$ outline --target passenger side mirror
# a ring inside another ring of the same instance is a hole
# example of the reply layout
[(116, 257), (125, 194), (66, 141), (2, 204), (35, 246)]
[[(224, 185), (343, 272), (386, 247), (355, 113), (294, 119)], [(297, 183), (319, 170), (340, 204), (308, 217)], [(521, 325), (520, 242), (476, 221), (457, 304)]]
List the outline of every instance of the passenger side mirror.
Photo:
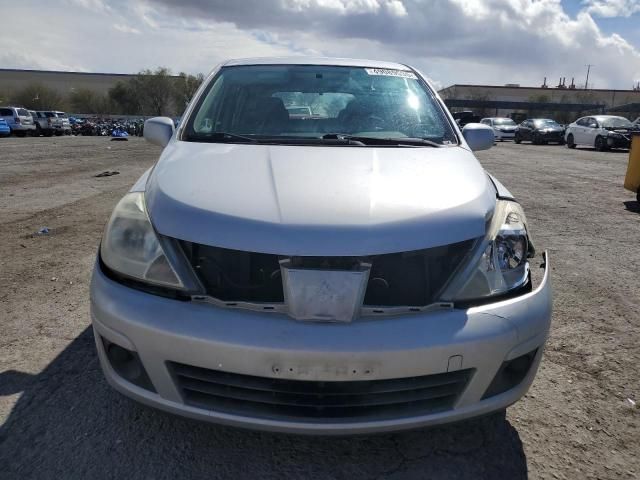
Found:
[(472, 151), (486, 150), (492, 147), (495, 141), (493, 128), (479, 123), (468, 123), (462, 130), (463, 137)]
[(153, 144), (164, 148), (169, 142), (174, 132), (174, 125), (173, 120), (167, 117), (155, 117), (145, 121), (143, 133), (146, 140)]
[(591, 123), (587, 126), (590, 128), (598, 128), (598, 124), (596, 123)]

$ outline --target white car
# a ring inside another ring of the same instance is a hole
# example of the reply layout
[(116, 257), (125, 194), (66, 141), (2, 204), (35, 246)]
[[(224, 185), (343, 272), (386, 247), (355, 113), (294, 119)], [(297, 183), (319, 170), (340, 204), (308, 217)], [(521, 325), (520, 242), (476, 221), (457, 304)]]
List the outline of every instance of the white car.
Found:
[[(524, 210), (502, 184), (484, 170), (472, 152), (493, 146), (493, 132), (488, 126), (470, 123), (460, 130), (433, 88), (419, 72), (402, 64), (363, 60), (296, 57), (228, 61), (213, 71), (196, 93), (178, 128), (166, 116), (145, 121), (144, 138), (164, 148), (159, 160), (118, 203), (104, 233), (91, 285), (91, 313), (99, 358), (106, 378), (117, 390), (145, 404), (193, 418), (239, 426), (306, 434), (386, 431), (452, 422), (504, 409), (526, 394), (540, 363), (551, 320), (551, 288), (546, 257), (535, 260)], [(298, 97), (323, 115), (299, 119), (286, 111)], [(534, 286), (529, 269), (542, 262), (545, 272)]]
[(640, 130), (640, 126), (632, 124), (628, 119), (623, 117), (607, 115), (595, 115), (580, 118), (566, 127), (565, 140), (568, 148), (574, 148), (578, 145), (592, 146), (599, 151), (604, 151), (613, 148), (630, 148), (631, 132)]
[(511, 118), (497, 117), (489, 117), (487, 118), (483, 118), (480, 123), (487, 125), (493, 128), (494, 132), (494, 136), (496, 140), (504, 141), (506, 139), (514, 140), (517, 125)]

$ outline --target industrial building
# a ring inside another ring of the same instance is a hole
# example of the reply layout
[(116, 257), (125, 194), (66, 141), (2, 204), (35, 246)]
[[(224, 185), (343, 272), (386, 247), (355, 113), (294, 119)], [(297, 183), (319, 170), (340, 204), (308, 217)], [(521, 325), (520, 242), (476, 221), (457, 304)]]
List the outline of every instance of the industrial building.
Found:
[(545, 82), (541, 87), (531, 87), (514, 84), (507, 84), (502, 86), (457, 84), (442, 89), (438, 92), (452, 110), (472, 110), (482, 116), (504, 116), (516, 119), (534, 114), (554, 114), (570, 119), (580, 113), (621, 113), (631, 117), (640, 115), (640, 86), (627, 90), (605, 89), (591, 89), (577, 88), (573, 82), (568, 86), (565, 79), (561, 79), (557, 87), (548, 87)]

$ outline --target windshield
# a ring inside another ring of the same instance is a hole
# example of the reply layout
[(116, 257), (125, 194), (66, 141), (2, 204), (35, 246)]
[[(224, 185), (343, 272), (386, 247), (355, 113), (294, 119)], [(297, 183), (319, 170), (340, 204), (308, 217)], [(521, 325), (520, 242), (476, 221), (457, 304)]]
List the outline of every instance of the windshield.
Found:
[(209, 84), (188, 119), (182, 139), (189, 141), (239, 141), (239, 136), (255, 141), (269, 141), (273, 143), (291, 143), (292, 138), (298, 143), (304, 139), (338, 138), (342, 135), (382, 139), (425, 139), (440, 145), (456, 143), (456, 137), (431, 91), (414, 73), (408, 71), (353, 67), (291, 65), (225, 66)]
[(615, 128), (629, 128), (633, 126), (631, 122), (627, 119), (623, 117), (601, 117), (597, 119), (602, 127)]
[(534, 125), (539, 128), (544, 128), (542, 127), (548, 128), (555, 127), (559, 127), (559, 124), (553, 120), (549, 119), (538, 119), (534, 120)]
[(507, 126), (516, 126), (515, 122), (511, 119), (507, 118), (498, 118), (494, 119), (494, 125)]

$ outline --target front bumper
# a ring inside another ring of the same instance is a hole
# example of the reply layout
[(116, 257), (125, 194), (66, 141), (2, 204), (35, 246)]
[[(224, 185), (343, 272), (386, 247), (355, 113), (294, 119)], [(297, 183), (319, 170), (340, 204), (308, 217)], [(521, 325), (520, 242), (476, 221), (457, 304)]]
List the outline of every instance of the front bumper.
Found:
[(538, 134), (540, 139), (544, 141), (551, 142), (564, 142), (564, 132), (543, 132)]
[[(106, 378), (115, 389), (140, 402), (180, 415), (230, 425), (275, 431), (316, 434), (348, 434), (405, 429), (457, 421), (505, 408), (519, 399), (528, 389), (538, 368), (551, 320), (551, 289), (548, 262), (542, 282), (534, 291), (515, 298), (468, 309), (450, 309), (399, 316), (361, 319), (348, 324), (334, 324), (299, 322), (280, 314), (221, 308), (211, 305), (167, 299), (128, 288), (108, 279), (96, 265), (91, 286), (91, 313), (99, 359)], [(170, 365), (175, 363), (233, 374), (249, 375), (266, 381), (270, 379), (327, 382), (383, 380), (441, 374), (464, 369), (474, 369), (470, 379), (450, 409), (436, 413), (403, 415), (384, 419), (363, 417), (323, 421), (234, 414), (187, 404)], [(105, 340), (137, 353), (155, 391), (134, 385), (116, 373), (106, 354)], [(513, 388), (488, 398), (482, 398), (503, 363), (536, 350), (535, 357), (524, 379)]]
[(497, 130), (494, 129), (494, 136), (496, 140), (514, 139), (515, 137), (515, 131), (504, 132)]
[(624, 137), (616, 137), (608, 136), (606, 139), (606, 143), (609, 148), (614, 148), (629, 149), (631, 142), (630, 138)]

